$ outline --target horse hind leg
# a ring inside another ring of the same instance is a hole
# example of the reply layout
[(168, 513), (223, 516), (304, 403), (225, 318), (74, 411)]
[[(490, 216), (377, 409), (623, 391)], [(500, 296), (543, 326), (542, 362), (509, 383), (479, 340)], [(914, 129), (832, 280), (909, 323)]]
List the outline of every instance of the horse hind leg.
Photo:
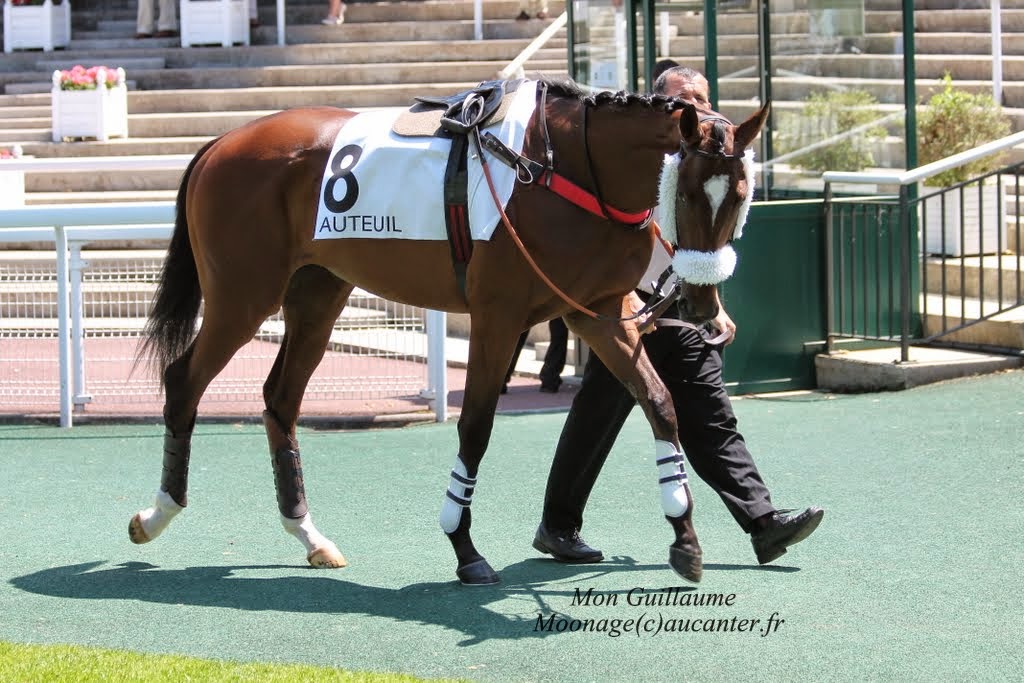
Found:
[(223, 369), (238, 350), (252, 338), (269, 312), (244, 314), (244, 310), (253, 311), (258, 309), (241, 306), (215, 307), (208, 302), (202, 326), (191, 346), (183, 355), (168, 366), (164, 373), (165, 398), (164, 415), (165, 428), (161, 483), (152, 506), (136, 513), (129, 522), (129, 539), (136, 544), (146, 543), (158, 537), (187, 505), (188, 472), (192, 434), (199, 402), (209, 384)]
[(338, 568), (346, 566), (347, 562), (335, 544), (320, 533), (313, 523), (306, 500), (300, 453), (295, 431), (303, 395), (311, 376), (324, 355), (334, 325), (354, 287), (317, 266), (308, 266), (296, 272), (289, 284), (283, 307), (285, 334), (273, 367), (264, 386), (265, 411), (263, 417), (271, 453), (280, 518), (286, 531), (297, 538), (305, 547), (309, 564), (318, 568)]

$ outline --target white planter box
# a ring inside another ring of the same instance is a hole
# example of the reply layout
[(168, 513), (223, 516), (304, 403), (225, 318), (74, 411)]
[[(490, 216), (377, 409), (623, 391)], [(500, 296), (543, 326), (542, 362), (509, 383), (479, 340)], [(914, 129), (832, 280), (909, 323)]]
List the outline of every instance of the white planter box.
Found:
[(9, 53), (16, 49), (41, 49), (51, 51), (58, 47), (66, 47), (70, 44), (71, 26), (70, 15), (71, 11), (70, 0), (64, 0), (60, 5), (55, 5), (49, 0), (38, 6), (15, 6), (6, 0), (3, 7), (4, 29), (4, 51)]
[(112, 88), (102, 86), (92, 90), (60, 90), (60, 72), (55, 70), (51, 92), (52, 114), (52, 141), (59, 142), (66, 138), (93, 138), (104, 141), (111, 137), (128, 137), (127, 114), (127, 90), (122, 72), (120, 79), (122, 84)]
[[(926, 222), (922, 224), (925, 230), (925, 252), (932, 254), (942, 254), (957, 257), (1001, 252), (1007, 247), (1004, 233), (1005, 217), (1005, 202), (999, 202), (1000, 188), (992, 180), (983, 187), (979, 204), (979, 188), (974, 184), (963, 189), (963, 213), (964, 234), (961, 242), (961, 191), (948, 192), (945, 196), (945, 218), (943, 219), (942, 195), (938, 195), (924, 200)], [(922, 193), (934, 192), (934, 188), (924, 187)], [(943, 248), (943, 235), (945, 235), (945, 245)]]
[(4, 171), (3, 166), (4, 162), (0, 159), (0, 209), (7, 208), (12, 208), (24, 206), (24, 171)]
[(225, 47), (238, 43), (246, 45), (250, 45), (250, 30), (247, 0), (180, 0), (180, 27), (181, 43), (183, 47), (207, 44), (219, 44)]

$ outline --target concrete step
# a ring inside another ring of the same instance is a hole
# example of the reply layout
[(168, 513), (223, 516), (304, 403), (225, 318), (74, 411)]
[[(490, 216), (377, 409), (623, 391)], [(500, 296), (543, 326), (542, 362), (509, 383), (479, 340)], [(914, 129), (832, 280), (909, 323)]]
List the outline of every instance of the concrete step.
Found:
[[(163, 69), (166, 65), (166, 60), (162, 57), (126, 57), (119, 55), (94, 55), (90, 57), (88, 66), (103, 65), (113, 68), (121, 67), (125, 69), (126, 73), (141, 69)], [(67, 70), (82, 62), (77, 60), (64, 58), (65, 59), (49, 59), (37, 61), (35, 65), (36, 70), (50, 75), (55, 70)]]
[(818, 388), (825, 391), (847, 393), (901, 390), (921, 385), (967, 376), (1003, 371), (1024, 365), (1022, 356), (977, 353), (919, 346), (910, 348), (910, 360), (905, 363), (900, 362), (900, 349), (896, 347), (854, 351), (838, 351), (832, 354), (820, 354), (815, 357), (815, 362)]
[(75, 204), (84, 203), (107, 203), (135, 201), (144, 202), (175, 201), (177, 188), (164, 190), (137, 190), (94, 192), (69, 192), (65, 191), (51, 192), (39, 192), (27, 194), (25, 198), (25, 205), (31, 205)]
[[(932, 33), (915, 35), (915, 47), (917, 54), (934, 54), (983, 55), (991, 53), (991, 39), (988, 33)], [(857, 42), (858, 49), (865, 55), (883, 55), (900, 54), (901, 34), (868, 34)], [(672, 38), (670, 42), (670, 54), (681, 56), (686, 63), (692, 63), (697, 58), (702, 65), (705, 51), (705, 36), (682, 36)], [(720, 36), (718, 51), (720, 55), (739, 56), (755, 54), (759, 43), (756, 34), (744, 35)], [(1002, 44), (1003, 55), (1024, 55), (1024, 37), (1019, 33), (1003, 33)], [(786, 34), (781, 36), (773, 35), (773, 57), (792, 50), (793, 35)]]
[[(152, 80), (159, 80), (160, 89), (192, 89), (294, 87), (359, 85), (380, 85), (398, 83), (425, 83), (467, 80), (477, 82), (495, 78), (497, 74), (510, 60), (495, 61), (427, 61), (415, 63), (387, 63), (355, 65), (321, 65), (313, 69), (305, 65), (262, 67), (258, 68), (216, 67), (200, 69), (165, 69), (156, 74), (145, 71), (137, 71), (132, 74), (143, 89), (154, 90)], [(565, 69), (565, 59), (533, 60), (527, 65), (534, 69), (553, 72)]]
[[(821, 75), (781, 76), (773, 79), (773, 105), (782, 106), (787, 102), (799, 103), (812, 93), (838, 87), (868, 91), (882, 104), (901, 104), (903, 100), (903, 81), (899, 78), (845, 77), (837, 76), (829, 78)], [(749, 100), (756, 96), (758, 86), (756, 78), (746, 76), (747, 71), (743, 71), (744, 76), (736, 77), (729, 75), (719, 80), (720, 98), (724, 100)], [(1024, 109), (1024, 78), (1019, 81), (1003, 81), (1004, 106), (1013, 109)], [(942, 89), (944, 85), (936, 78), (920, 78), (915, 82), (919, 100), (924, 101)], [(968, 92), (990, 94), (992, 88), (990, 80), (970, 80), (956, 80), (957, 88)], [(1024, 119), (1021, 112), (1006, 112), (1018, 117), (1017, 130)]]
[(925, 276), (927, 291), (931, 293), (940, 291), (944, 273), (946, 291), (951, 294), (975, 299), (982, 298), (994, 299), (999, 296), (1000, 284), (1004, 302), (1024, 298), (1024, 275), (1021, 270), (1024, 265), (1024, 257), (1008, 254), (969, 256), (959, 258), (949, 257), (928, 257), (926, 261)]
[[(1024, 306), (1003, 310), (993, 302), (987, 302), (972, 298), (962, 300), (958, 297), (942, 297), (932, 294), (927, 296), (921, 313), (925, 336), (938, 334), (971, 321), (979, 321), (967, 327), (942, 336), (941, 341), (949, 343), (969, 344), (977, 346), (1024, 350)], [(990, 316), (984, 320), (980, 319), (985, 316)]]
[[(61, 142), (55, 143), (50, 140), (43, 142), (23, 144), (24, 154), (38, 158), (83, 158), (97, 156), (112, 156), (121, 157), (141, 155), (193, 154), (214, 136), (210, 135), (139, 138), (132, 135), (132, 124), (130, 119), (129, 124), (130, 137), (126, 138), (113, 138), (106, 141), (96, 141), (69, 143)], [(65, 170), (61, 172), (70, 175), (77, 172)], [(30, 176), (44, 172), (25, 172)]]
[(39, 143), (51, 141), (52, 133), (51, 129), (48, 124), (46, 128), (36, 128), (0, 129), (0, 144), (5, 143), (21, 143), (24, 148), (25, 143), (30, 143), (34, 142)]
[[(903, 59), (901, 55), (847, 54), (808, 55), (785, 55), (773, 57), (772, 65), (778, 75), (786, 72), (827, 79), (849, 79), (857, 81), (867, 81), (879, 79), (902, 80)], [(931, 81), (937, 84), (948, 70), (959, 87), (963, 81), (988, 81), (990, 86), (992, 61), (989, 55), (963, 55), (951, 60), (948, 55), (918, 55), (915, 65), (918, 83)], [(719, 59), (720, 75), (726, 77), (756, 67), (756, 55), (738, 56), (722, 55)], [(1011, 55), (1003, 57), (1003, 69), (1004, 81), (1008, 83), (1024, 81), (1024, 56)]]
[[(36, 77), (44, 80), (15, 83), (7, 83), (4, 87), (4, 93), (14, 95), (21, 94), (50, 93), (52, 88), (52, 80), (49, 78), (45, 78), (45, 74), (40, 74)], [(137, 89), (138, 85), (136, 81), (132, 80), (125, 80), (127, 89)]]
[[(111, 61), (123, 59), (162, 58), (170, 68), (191, 68), (213, 66), (258, 66), (373, 63), (378, 62), (436, 61), (470, 59), (476, 60), (510, 58), (518, 55), (533, 39), (533, 34), (519, 38), (485, 40), (397, 41), (280, 46), (275, 45), (222, 47), (218, 46), (205, 46), (183, 49), (179, 47), (152, 47), (150, 41), (133, 41), (125, 48), (100, 52), (102, 56)], [(6, 55), (0, 65), (0, 79), (14, 73), (35, 71), (41, 53), (16, 52)], [(69, 49), (59, 53), (61, 59), (78, 63), (91, 62), (98, 51)], [(545, 49), (557, 52), (565, 59), (566, 43), (563, 32), (546, 44)]]

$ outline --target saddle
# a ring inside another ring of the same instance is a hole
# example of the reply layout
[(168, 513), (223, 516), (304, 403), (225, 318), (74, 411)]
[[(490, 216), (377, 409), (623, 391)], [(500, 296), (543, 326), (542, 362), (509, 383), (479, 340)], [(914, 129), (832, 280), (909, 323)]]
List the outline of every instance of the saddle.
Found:
[[(495, 124), (503, 120), (511, 104), (514, 94), (523, 80), (510, 81), (494, 80), (484, 82), (472, 89), (444, 97), (415, 96), (416, 103), (397, 118), (392, 127), (392, 131), (397, 135), (404, 137), (451, 137), (453, 128), (457, 131), (463, 122), (464, 108), (468, 98), (473, 95), (482, 99), (482, 108), (477, 126), (484, 127)], [(465, 135), (465, 131), (457, 133)]]
[(444, 208), (447, 233), (457, 282), (464, 296), (466, 295), (466, 274), (473, 247), (468, 208), (468, 152), (470, 136), (475, 130), (502, 121), (511, 105), (514, 94), (523, 80), (512, 81), (496, 80), (484, 82), (472, 89), (444, 97), (416, 97), (417, 103), (398, 117), (391, 129), (398, 136), (415, 137), (432, 136), (452, 139), (444, 177)]

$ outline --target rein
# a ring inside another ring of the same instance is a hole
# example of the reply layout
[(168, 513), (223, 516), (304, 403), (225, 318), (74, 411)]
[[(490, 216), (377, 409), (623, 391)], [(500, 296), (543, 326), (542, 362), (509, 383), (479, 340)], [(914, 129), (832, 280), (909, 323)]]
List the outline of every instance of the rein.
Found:
[(477, 139), (478, 144), (492, 153), (503, 163), (516, 170), (519, 182), (526, 185), (539, 184), (578, 207), (604, 219), (622, 224), (629, 229), (640, 230), (645, 228), (654, 216), (653, 208), (637, 212), (628, 212), (617, 209), (604, 201), (594, 173), (587, 137), (586, 105), (583, 109), (583, 142), (588, 171), (596, 192), (592, 193), (554, 171), (554, 156), (546, 120), (546, 109), (547, 83), (541, 83), (539, 116), (545, 147), (545, 164), (537, 162), (511, 150), (490, 132)]
[[(478, 126), (472, 129), (472, 135), (489, 189), (507, 232), (536, 275), (560, 298), (569, 306), (595, 320), (631, 321), (646, 316), (656, 310), (660, 313), (676, 296), (680, 285), (676, 281), (667, 293), (654, 297), (632, 316), (617, 317), (600, 314), (578, 303), (557, 286), (539, 267), (522, 242), (507, 216), (497, 194), (483, 149), (487, 149), (501, 162), (516, 170), (518, 181), (526, 185), (538, 183), (577, 206), (593, 214), (632, 229), (641, 230), (653, 223), (660, 242), (671, 254), (670, 246), (660, 238), (660, 232), (653, 220), (654, 208), (638, 212), (624, 212), (604, 202), (594, 176), (586, 134), (586, 105), (583, 110), (583, 132), (588, 168), (597, 192), (595, 196), (554, 171), (554, 157), (546, 120), (546, 107), (547, 83), (541, 83), (540, 119), (545, 146), (545, 165), (512, 151), (490, 132), (481, 137)], [(670, 268), (660, 276), (658, 292), (671, 274)]]

